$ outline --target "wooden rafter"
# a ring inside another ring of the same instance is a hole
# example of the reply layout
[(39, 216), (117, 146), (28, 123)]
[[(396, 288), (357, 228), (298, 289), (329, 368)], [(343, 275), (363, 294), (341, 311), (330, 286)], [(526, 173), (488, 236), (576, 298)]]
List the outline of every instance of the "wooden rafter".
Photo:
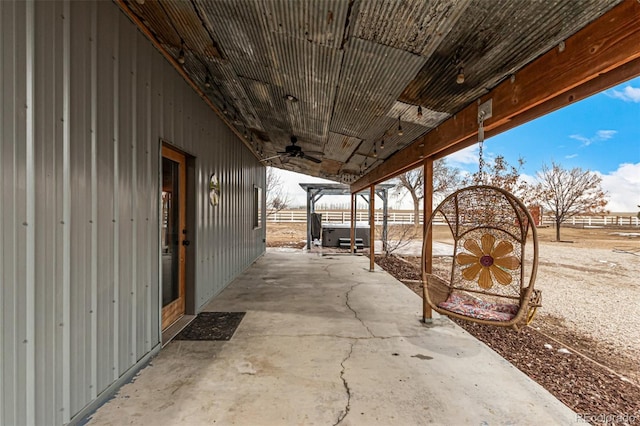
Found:
[(477, 118), (478, 104), (493, 99), (493, 116), (484, 122), (486, 136), (491, 136), (500, 133), (612, 86), (640, 74), (640, 1), (624, 1), (565, 41), (563, 49), (555, 48), (534, 61), (479, 99), (478, 103), (471, 104), (430, 132), (415, 141), (351, 185), (351, 191), (358, 192), (373, 184), (382, 182), (403, 172), (419, 166), (425, 157), (440, 157), (459, 150), (474, 143), (477, 137)]

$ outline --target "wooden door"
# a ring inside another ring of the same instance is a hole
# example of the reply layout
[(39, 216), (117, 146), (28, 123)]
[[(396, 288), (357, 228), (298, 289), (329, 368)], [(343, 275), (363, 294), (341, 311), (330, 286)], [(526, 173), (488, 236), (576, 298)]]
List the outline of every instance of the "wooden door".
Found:
[(162, 201), (161, 234), (162, 268), (161, 274), (162, 310), (162, 329), (164, 330), (185, 314), (185, 305), (186, 247), (189, 243), (186, 239), (186, 159), (184, 155), (166, 146), (162, 146)]

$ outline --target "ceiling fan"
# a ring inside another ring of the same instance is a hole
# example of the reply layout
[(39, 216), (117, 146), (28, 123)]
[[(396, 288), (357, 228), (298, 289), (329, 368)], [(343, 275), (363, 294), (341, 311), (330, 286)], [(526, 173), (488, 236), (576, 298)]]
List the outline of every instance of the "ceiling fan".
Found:
[[(281, 158), (283, 162), (287, 162), (289, 158), (301, 158), (317, 163), (321, 163), (322, 160), (311, 156), (304, 152), (300, 146), (296, 145), (298, 139), (294, 136), (291, 136), (291, 144), (285, 147), (285, 151), (278, 151), (276, 156), (271, 157), (261, 160), (264, 162), (276, 158)], [(318, 151), (307, 151), (316, 154), (323, 154), (322, 152)]]

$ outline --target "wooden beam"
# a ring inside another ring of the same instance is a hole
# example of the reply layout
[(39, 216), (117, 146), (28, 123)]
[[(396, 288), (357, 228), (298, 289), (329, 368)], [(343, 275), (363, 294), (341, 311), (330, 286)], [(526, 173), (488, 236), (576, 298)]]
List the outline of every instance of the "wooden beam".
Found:
[[(555, 48), (549, 51), (523, 68), (510, 79), (504, 81), (489, 92), (431, 131), (388, 159), (369, 173), (351, 185), (351, 191), (357, 192), (373, 184), (382, 182), (396, 175), (419, 165), (425, 157), (434, 156), (441, 157), (440, 152), (454, 152), (473, 143), (477, 135), (477, 115), (478, 105), (488, 100), (493, 99), (493, 116), (484, 122), (486, 136), (493, 135), (567, 105), (576, 99), (564, 95), (573, 90), (584, 98), (600, 91), (605, 78), (599, 83), (592, 81), (609, 73), (608, 87), (624, 81), (624, 76), (633, 75), (640, 53), (640, 1), (624, 1), (566, 40), (563, 49)], [(635, 63), (625, 72), (615, 70), (631, 63)]]

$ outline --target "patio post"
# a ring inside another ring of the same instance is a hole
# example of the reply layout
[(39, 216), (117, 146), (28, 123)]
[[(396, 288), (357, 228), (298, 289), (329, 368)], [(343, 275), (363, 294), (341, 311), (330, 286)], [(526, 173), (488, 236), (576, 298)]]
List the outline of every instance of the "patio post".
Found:
[(313, 195), (310, 189), (308, 189), (307, 192), (306, 220), (307, 224), (307, 250), (311, 250), (311, 227), (310, 225), (311, 217), (312, 205), (311, 207), (312, 199)]
[[(423, 167), (423, 186), (424, 190), (423, 205), (423, 234), (426, 244), (424, 244), (425, 250), (422, 254), (422, 267), (425, 273), (432, 273), (432, 257), (433, 253), (432, 240), (432, 228), (427, 229), (428, 219), (432, 212), (433, 208), (433, 157), (428, 157), (424, 160)], [(432, 310), (426, 299), (426, 282), (423, 282), (423, 320), (432, 319)]]
[(371, 185), (370, 190), (369, 200), (370, 224), (370, 271), (373, 272), (375, 265), (375, 211), (375, 185)]
[(356, 207), (357, 193), (351, 193), (351, 203), (350, 220), (351, 218), (350, 225), (350, 252), (355, 254), (355, 233)]

